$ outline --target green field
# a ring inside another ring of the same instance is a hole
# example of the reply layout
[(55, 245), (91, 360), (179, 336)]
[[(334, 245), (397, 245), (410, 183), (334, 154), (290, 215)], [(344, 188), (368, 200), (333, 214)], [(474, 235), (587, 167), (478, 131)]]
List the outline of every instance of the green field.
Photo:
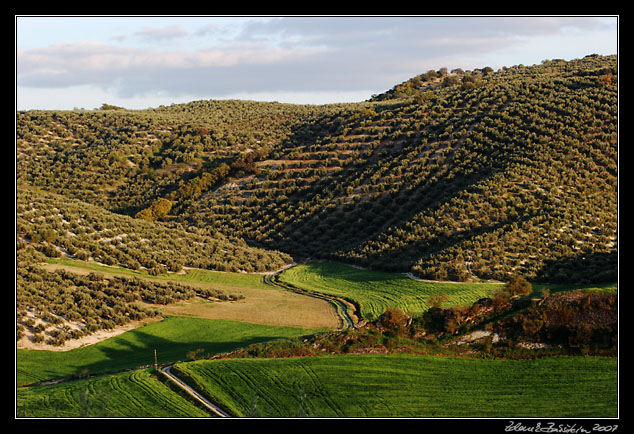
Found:
[[(235, 350), (253, 343), (314, 333), (316, 329), (256, 324), (240, 321), (174, 316), (167, 316), (165, 320), (147, 325), (93, 345), (65, 352), (17, 350), (17, 417), (204, 417), (211, 416), (153, 377), (150, 369), (135, 369), (153, 364), (155, 349), (159, 364), (184, 361), (176, 364), (175, 372), (237, 416), (291, 417), (298, 416), (327, 417), (615, 417), (617, 413), (617, 358), (557, 357), (532, 360), (492, 360), (404, 355), (345, 355), (284, 359), (241, 359), (191, 362), (189, 353), (202, 348), (201, 356)], [(291, 268), (281, 274), (281, 281), (303, 288), (349, 299), (358, 304), (364, 317), (369, 320), (381, 314), (387, 306), (395, 306), (409, 313), (422, 312), (428, 308), (428, 298), (433, 295), (448, 294), (445, 307), (469, 304), (496, 291), (500, 284), (446, 283), (417, 281), (397, 273), (374, 272), (334, 263), (312, 263)], [(276, 292), (258, 275), (189, 270), (184, 275), (169, 274), (170, 279), (228, 289), (248, 289), (264, 294)], [(104, 373), (108, 375), (45, 386), (21, 386), (58, 378), (79, 377)], [(90, 267), (91, 271), (116, 272), (113, 268), (100, 270)], [(57, 265), (78, 267), (78, 262), (61, 264)], [(246, 299), (254, 300), (254, 291)]]
[(468, 305), (484, 297), (489, 297), (500, 288), (500, 284), (484, 283), (452, 283), (430, 282), (415, 280), (401, 273), (392, 273), (364, 270), (343, 264), (320, 262), (295, 266), (281, 273), (279, 280), (303, 289), (311, 290), (348, 299), (359, 306), (361, 315), (366, 320), (376, 319), (388, 306), (395, 307), (412, 314), (422, 313), (430, 307), (428, 301), (430, 296), (448, 294), (448, 300), (443, 307)]
[(127, 268), (121, 267), (106, 266), (90, 262), (66, 258), (48, 258), (48, 263), (70, 267), (76, 270), (80, 269), (108, 274), (126, 275), (161, 280), (179, 281), (183, 283), (198, 283), (213, 284), (220, 288), (241, 288), (270, 289), (270, 287), (264, 283), (262, 275), (232, 272), (224, 272), (199, 269), (187, 269), (183, 274), (171, 273), (167, 273), (154, 276), (150, 276), (146, 270), (132, 270)]
[(153, 376), (150, 369), (143, 369), (100, 377), (46, 386), (18, 387), (16, 396), (17, 404), (16, 416), (21, 417), (130, 417), (209, 417), (208, 413), (190, 402)]
[(573, 357), (558, 357), (528, 360), (486, 360), (462, 358), (401, 355), (338, 355), (287, 359), (243, 359), (204, 361), (177, 364), (174, 369), (180, 376), (188, 377), (188, 383), (195, 384), (214, 400), (237, 416), (288, 417), (302, 416), (321, 417), (617, 417), (617, 360), (613, 358)]
[(311, 330), (297, 328), (261, 325), (222, 320), (211, 320), (194, 318), (168, 317), (163, 321), (149, 324), (90, 346), (83, 347), (64, 352), (31, 350), (17, 350), (16, 358), (17, 372), (17, 384), (20, 385), (88, 373), (114, 372), (125, 369), (154, 364), (154, 349), (157, 353), (158, 363), (167, 363), (187, 359), (187, 353), (199, 349), (204, 349), (203, 355), (229, 351), (254, 343), (272, 339), (311, 334)]

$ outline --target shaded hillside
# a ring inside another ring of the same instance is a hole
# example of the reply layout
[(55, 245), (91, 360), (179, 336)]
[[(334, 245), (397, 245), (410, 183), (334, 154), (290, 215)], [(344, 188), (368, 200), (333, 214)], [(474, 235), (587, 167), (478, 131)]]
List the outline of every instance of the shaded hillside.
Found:
[(506, 279), (511, 274), (523, 274), (532, 280), (579, 281), (616, 280), (617, 192), (617, 56), (592, 56), (570, 61), (544, 61), (540, 65), (466, 71), (420, 75), (365, 103), (327, 106), (298, 106), (270, 103), (204, 101), (143, 111), (101, 110), (93, 112), (27, 112), (18, 114), (18, 184), (33, 185), (124, 213), (152, 217), (146, 210), (160, 198), (170, 201), (171, 209), (156, 219), (217, 231), (265, 248), (281, 250), (297, 258), (327, 258), (385, 270), (409, 271), (427, 279)]

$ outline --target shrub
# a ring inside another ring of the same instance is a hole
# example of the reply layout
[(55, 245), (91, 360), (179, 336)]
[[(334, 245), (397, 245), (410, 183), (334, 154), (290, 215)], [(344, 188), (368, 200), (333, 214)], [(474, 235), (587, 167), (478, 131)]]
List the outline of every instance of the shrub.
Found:
[(433, 308), (441, 308), (443, 303), (445, 303), (449, 298), (447, 294), (445, 293), (441, 293), (443, 294), (433, 295), (428, 298), (428, 304)]
[(406, 326), (410, 318), (410, 317), (399, 309), (394, 307), (388, 307), (384, 313), (380, 315), (377, 321), (378, 325), (386, 329), (391, 330), (398, 330)]
[(529, 295), (532, 291), (532, 285), (522, 276), (512, 276), (505, 286), (506, 289), (511, 296), (522, 295)]

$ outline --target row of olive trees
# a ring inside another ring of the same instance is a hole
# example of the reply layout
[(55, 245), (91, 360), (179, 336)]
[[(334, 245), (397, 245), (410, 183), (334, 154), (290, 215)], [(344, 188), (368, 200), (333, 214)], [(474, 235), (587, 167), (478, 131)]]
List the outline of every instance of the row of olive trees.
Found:
[(30, 243), (48, 256), (59, 256), (63, 252), (82, 260), (92, 259), (111, 265), (119, 265), (134, 269), (146, 268), (154, 273), (162, 269), (174, 272), (180, 271), (185, 266), (226, 271), (270, 271), (278, 269), (292, 261), (291, 257), (280, 252), (249, 247), (242, 239), (230, 239), (216, 232), (211, 232), (203, 228), (196, 231), (174, 226), (170, 227), (154, 223), (106, 212), (102, 209), (77, 201), (68, 200), (63, 197), (20, 188), (17, 200), (17, 234), (20, 239)]

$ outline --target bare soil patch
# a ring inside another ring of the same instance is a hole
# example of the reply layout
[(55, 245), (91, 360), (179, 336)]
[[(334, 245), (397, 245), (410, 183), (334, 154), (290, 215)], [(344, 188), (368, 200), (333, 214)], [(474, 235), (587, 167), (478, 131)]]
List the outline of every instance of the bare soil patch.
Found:
[[(16, 342), (17, 349), (56, 351), (63, 352), (89, 345), (92, 345), (110, 338), (140, 327), (152, 322), (160, 321), (163, 318), (157, 317), (146, 319), (142, 321), (134, 321), (122, 326), (109, 330), (100, 330), (90, 335), (75, 339), (66, 340), (63, 345), (54, 345), (47, 343), (46, 337), (43, 342), (34, 342), (33, 338), (35, 334), (30, 328), (26, 328), (24, 337)], [(56, 325), (47, 324), (47, 329), (43, 333), (45, 337), (53, 330), (60, 329), (65, 326), (71, 329), (81, 329), (83, 326), (79, 323), (64, 321), (64, 324)], [(45, 322), (28, 312), (26, 315), (32, 317), (35, 321), (35, 325)]]

